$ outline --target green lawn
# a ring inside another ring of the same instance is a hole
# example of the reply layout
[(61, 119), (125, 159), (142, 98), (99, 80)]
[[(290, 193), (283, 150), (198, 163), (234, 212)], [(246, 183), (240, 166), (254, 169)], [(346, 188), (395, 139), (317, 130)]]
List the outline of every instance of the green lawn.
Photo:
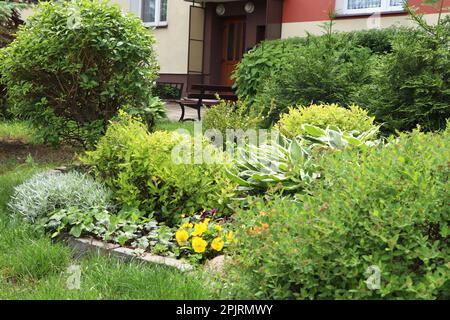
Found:
[[(0, 299), (184, 299), (210, 299), (212, 294), (204, 285), (200, 274), (194, 273), (187, 274), (172, 268), (138, 262), (124, 262), (118, 259), (90, 254), (79, 257), (68, 247), (61, 243), (53, 243), (48, 236), (36, 230), (30, 225), (17, 218), (12, 217), (7, 205), (13, 188), (37, 172), (54, 166), (59, 163), (36, 163), (30, 160), (23, 163), (17, 163), (12, 160), (0, 162)], [(68, 290), (66, 285), (68, 277), (67, 268), (72, 265), (81, 266), (81, 290)], [(9, 137), (16, 137), (21, 135), (9, 134), (13, 131), (10, 129), (0, 132), (0, 144), (2, 135), (6, 131)], [(12, 127), (0, 123), (0, 128)]]

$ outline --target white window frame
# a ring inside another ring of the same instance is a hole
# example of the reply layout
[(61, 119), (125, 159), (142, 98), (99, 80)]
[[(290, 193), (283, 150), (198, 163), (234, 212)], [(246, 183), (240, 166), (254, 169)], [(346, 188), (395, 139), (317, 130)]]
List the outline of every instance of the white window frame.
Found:
[(381, 7), (377, 8), (372, 8), (352, 9), (348, 9), (348, 4), (350, 0), (336, 0), (336, 6), (335, 10), (337, 15), (341, 16), (364, 15), (378, 13), (395, 13), (404, 12), (403, 4), (399, 6), (390, 6), (390, 0), (381, 0)]
[[(143, 19), (143, 1), (145, 0), (139, 0), (139, 15), (142, 20), (143, 20), (144, 24), (144, 26), (149, 27), (163, 27), (168, 25), (168, 17), (166, 17), (166, 21), (161, 21), (160, 19), (161, 5), (161, 0), (155, 0), (155, 21), (153, 22), (145, 22)], [(167, 0), (167, 7), (169, 5)], [(167, 16), (168, 14), (168, 8), (167, 10)]]

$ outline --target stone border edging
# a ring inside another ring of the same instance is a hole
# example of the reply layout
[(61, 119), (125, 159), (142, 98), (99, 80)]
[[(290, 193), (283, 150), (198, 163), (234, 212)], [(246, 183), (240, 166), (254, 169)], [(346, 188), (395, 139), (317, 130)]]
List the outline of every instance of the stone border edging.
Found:
[(122, 247), (118, 245), (104, 242), (91, 238), (80, 238), (68, 237), (63, 240), (70, 246), (82, 254), (88, 251), (93, 251), (111, 254), (111, 255), (128, 260), (137, 259), (149, 263), (154, 263), (176, 268), (182, 271), (191, 271), (195, 268), (190, 264), (181, 261), (174, 258), (152, 255), (148, 253), (138, 254), (133, 249)]

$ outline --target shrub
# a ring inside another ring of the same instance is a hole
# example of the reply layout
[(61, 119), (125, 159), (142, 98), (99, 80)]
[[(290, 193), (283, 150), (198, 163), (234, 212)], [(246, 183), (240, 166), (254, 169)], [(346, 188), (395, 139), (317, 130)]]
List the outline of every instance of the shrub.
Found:
[(248, 100), (252, 102), (254, 97), (257, 95), (265, 81), (276, 74), (282, 69), (284, 65), (288, 64), (292, 55), (298, 48), (304, 44), (306, 40), (302, 38), (290, 38), (288, 39), (264, 41), (244, 55), (243, 59), (237, 66), (233, 74), (233, 79), (235, 80), (236, 92), (243, 100)]
[(246, 102), (238, 101), (237, 102), (221, 101), (218, 105), (206, 110), (203, 119), (203, 126), (205, 129), (218, 130), (221, 132), (224, 143), (226, 138), (226, 130), (229, 129), (241, 130), (245, 131), (248, 129), (257, 129), (262, 120), (261, 116), (250, 110), (248, 105)]
[(392, 40), (393, 52), (375, 60), (370, 69), (371, 80), (369, 84), (362, 86), (354, 100), (363, 107), (367, 108), (371, 114), (375, 115), (377, 120), (386, 123), (385, 128), (390, 131), (399, 130), (411, 130), (419, 125), (425, 130), (437, 130), (445, 127), (445, 119), (450, 117), (450, 53), (449, 49), (450, 37), (450, 17), (446, 17), (438, 26), (412, 34), (399, 34)]
[[(401, 134), (398, 141), (393, 139), (383, 148), (373, 148), (357, 155), (351, 150), (332, 153), (320, 161), (325, 177), (317, 181), (312, 194), (303, 197), (303, 202), (299, 203), (280, 198), (268, 203), (258, 199), (249, 205), (250, 209), (237, 212), (235, 222), (243, 227), (236, 236), (239, 245), (234, 247), (233, 262), (227, 274), (226, 288), (232, 297), (267, 299), (429, 299), (449, 297), (448, 287), (450, 254), (449, 245), (450, 235), (447, 205), (449, 201), (449, 173), (450, 141), (447, 134), (427, 134), (416, 132), (409, 134)], [(379, 290), (369, 290), (365, 282), (371, 274), (367, 273), (370, 266), (377, 266), (381, 272), (381, 286)]]
[(16, 187), (9, 204), (10, 208), (15, 212), (21, 214), (26, 221), (33, 222), (46, 217), (56, 210), (74, 207), (82, 209), (87, 209), (95, 207), (101, 207), (105, 208), (109, 205), (110, 193), (105, 187), (88, 176), (77, 172), (60, 173), (55, 172), (37, 174), (24, 183)]
[[(88, 152), (83, 161), (87, 164), (92, 165), (96, 176), (104, 181), (106, 185), (113, 189), (116, 200), (122, 203), (139, 209), (160, 222), (167, 222), (170, 226), (180, 221), (183, 214), (192, 214), (206, 207), (217, 207), (225, 211), (227, 202), (230, 195), (227, 191), (232, 190), (233, 186), (225, 179), (223, 159), (221, 153), (212, 146), (198, 141), (197, 147), (203, 147), (203, 153), (212, 155), (209, 163), (203, 162), (199, 164), (191, 162), (194, 158), (194, 141), (189, 135), (160, 131), (150, 134), (142, 123), (128, 116), (124, 116), (118, 121), (111, 123), (105, 135), (99, 142), (95, 151)], [(179, 150), (180, 159), (175, 159), (172, 154), (177, 155)], [(183, 157), (187, 162), (180, 161)]]
[[(293, 38), (274, 40), (268, 40), (263, 42), (245, 54), (241, 62), (236, 68), (233, 77), (235, 80), (237, 94), (243, 99), (253, 103), (255, 98), (263, 88), (266, 81), (280, 72), (286, 65), (290, 64), (297, 52), (300, 52), (310, 45), (311, 41), (327, 41), (327, 36), (317, 36), (309, 35), (304, 38)], [(415, 29), (403, 28), (386, 28), (348, 32), (333, 33), (333, 38), (342, 43), (347, 43), (347, 47), (351, 46), (369, 49), (374, 54), (384, 54), (392, 51), (391, 40), (397, 34), (402, 33), (407, 34), (414, 33)]]
[(352, 43), (344, 42), (341, 38), (333, 36), (318, 38), (310, 38), (308, 45), (299, 48), (288, 64), (265, 83), (264, 88), (255, 99), (253, 106), (262, 112), (266, 120), (265, 125), (267, 126), (277, 121), (282, 113), (287, 112), (289, 106), (298, 105), (308, 105), (312, 103), (338, 103), (342, 105), (348, 105), (352, 103), (351, 95), (363, 84), (368, 81), (367, 70), (371, 56), (371, 51), (366, 48), (354, 47)]
[(156, 59), (153, 47), (154, 37), (144, 26), (139, 18), (131, 14), (126, 14), (117, 6), (111, 6), (105, 1), (75, 0), (76, 1), (41, 2), (36, 13), (30, 17), (28, 23), (17, 34), (17, 39), (1, 52), (0, 69), (2, 80), (8, 87), (8, 94), (12, 110), (17, 116), (28, 118), (47, 142), (58, 143), (63, 141), (91, 145), (103, 132), (108, 120), (115, 115), (118, 109), (127, 103), (136, 107), (145, 106), (158, 70)]
[(373, 123), (374, 118), (368, 116), (367, 111), (364, 110), (354, 105), (349, 107), (349, 109), (341, 107), (335, 104), (328, 105), (324, 104), (318, 105), (314, 104), (308, 107), (290, 107), (288, 113), (282, 115), (276, 127), (286, 136), (292, 138), (303, 134), (302, 125), (305, 124), (310, 124), (318, 127), (324, 129), (328, 126), (335, 126), (344, 131), (356, 131), (360, 133), (375, 127)]

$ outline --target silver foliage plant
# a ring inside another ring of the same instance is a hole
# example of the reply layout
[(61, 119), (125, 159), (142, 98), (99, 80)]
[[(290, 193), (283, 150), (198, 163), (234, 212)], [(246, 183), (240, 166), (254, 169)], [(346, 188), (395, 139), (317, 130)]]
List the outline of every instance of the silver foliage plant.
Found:
[(31, 179), (16, 187), (8, 205), (14, 212), (20, 214), (26, 220), (33, 223), (42, 218), (46, 217), (57, 210), (62, 209), (70, 208), (89, 209), (95, 207), (108, 207), (111, 199), (111, 193), (106, 187), (96, 181), (88, 175), (77, 172), (59, 173), (61, 172), (49, 172), (35, 174)]

